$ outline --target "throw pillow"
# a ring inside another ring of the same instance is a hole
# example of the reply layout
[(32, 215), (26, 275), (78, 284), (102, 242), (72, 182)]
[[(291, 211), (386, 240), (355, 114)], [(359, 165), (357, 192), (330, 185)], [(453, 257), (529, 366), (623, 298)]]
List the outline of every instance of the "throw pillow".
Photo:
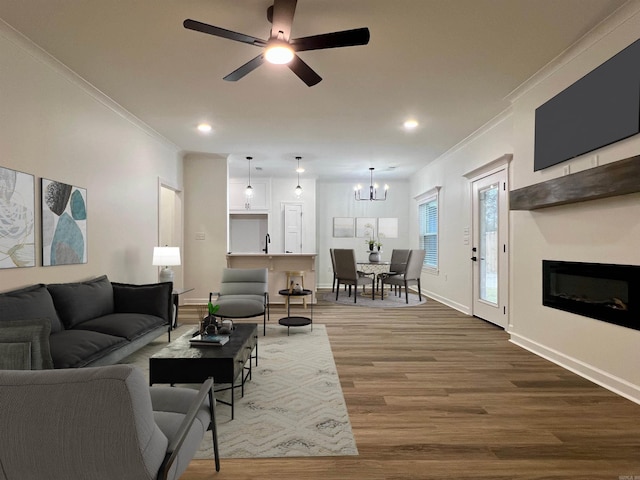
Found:
[[(24, 355), (24, 347), (16, 348), (18, 347), (11, 348), (5, 345), (15, 343), (22, 344), (29, 343), (30, 357), (30, 366), (22, 369), (49, 369), (53, 368), (53, 363), (50, 351), (49, 337), (51, 330), (51, 325), (49, 319), (35, 319), (27, 320), (3, 321), (0, 327), (0, 344), (4, 344), (4, 352), (13, 355), (19, 354)], [(17, 351), (22, 349), (22, 353)]]

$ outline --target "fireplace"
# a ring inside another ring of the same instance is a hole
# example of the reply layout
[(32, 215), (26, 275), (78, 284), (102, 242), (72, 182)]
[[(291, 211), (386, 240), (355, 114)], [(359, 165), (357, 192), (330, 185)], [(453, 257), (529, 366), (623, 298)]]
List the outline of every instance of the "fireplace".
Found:
[(634, 329), (640, 330), (640, 266), (570, 262), (543, 260), (543, 305)]

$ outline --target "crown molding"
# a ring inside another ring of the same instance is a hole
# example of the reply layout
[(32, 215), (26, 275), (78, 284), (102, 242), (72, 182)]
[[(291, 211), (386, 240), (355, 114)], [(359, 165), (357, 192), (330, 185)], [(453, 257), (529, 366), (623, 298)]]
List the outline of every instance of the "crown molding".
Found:
[(513, 104), (517, 100), (556, 72), (612, 33), (625, 23), (629, 21), (640, 14), (640, 0), (631, 0), (619, 8), (570, 46), (549, 62), (505, 97), (505, 99)]
[(0, 18), (0, 35), (37, 61), (44, 65), (87, 94), (96, 101), (127, 121), (146, 134), (176, 153), (180, 153), (182, 149), (134, 115), (71, 69), (3, 20)]

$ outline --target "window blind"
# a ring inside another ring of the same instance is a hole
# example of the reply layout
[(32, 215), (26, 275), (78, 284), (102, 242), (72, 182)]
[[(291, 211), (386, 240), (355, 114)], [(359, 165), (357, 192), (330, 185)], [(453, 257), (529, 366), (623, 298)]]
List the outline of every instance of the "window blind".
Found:
[(426, 253), (423, 265), (432, 268), (438, 268), (438, 206), (437, 197), (434, 197), (419, 205), (420, 239), (420, 248), (425, 250)]

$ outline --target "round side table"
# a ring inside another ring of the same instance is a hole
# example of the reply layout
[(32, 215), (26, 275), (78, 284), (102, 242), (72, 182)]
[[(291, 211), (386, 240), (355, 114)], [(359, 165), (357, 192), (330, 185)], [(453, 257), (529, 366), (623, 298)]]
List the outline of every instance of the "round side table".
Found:
[(287, 301), (287, 312), (287, 316), (279, 319), (278, 323), (283, 326), (287, 326), (287, 334), (289, 335), (290, 327), (298, 327), (310, 325), (312, 331), (313, 327), (312, 323), (313, 321), (313, 292), (307, 289), (303, 289), (298, 291), (289, 291), (289, 289), (283, 289), (278, 292), (280, 295), (287, 296), (288, 301), (292, 297), (302, 297), (311, 296), (310, 317), (300, 316), (292, 316), (290, 310), (291, 306), (291, 302)]

